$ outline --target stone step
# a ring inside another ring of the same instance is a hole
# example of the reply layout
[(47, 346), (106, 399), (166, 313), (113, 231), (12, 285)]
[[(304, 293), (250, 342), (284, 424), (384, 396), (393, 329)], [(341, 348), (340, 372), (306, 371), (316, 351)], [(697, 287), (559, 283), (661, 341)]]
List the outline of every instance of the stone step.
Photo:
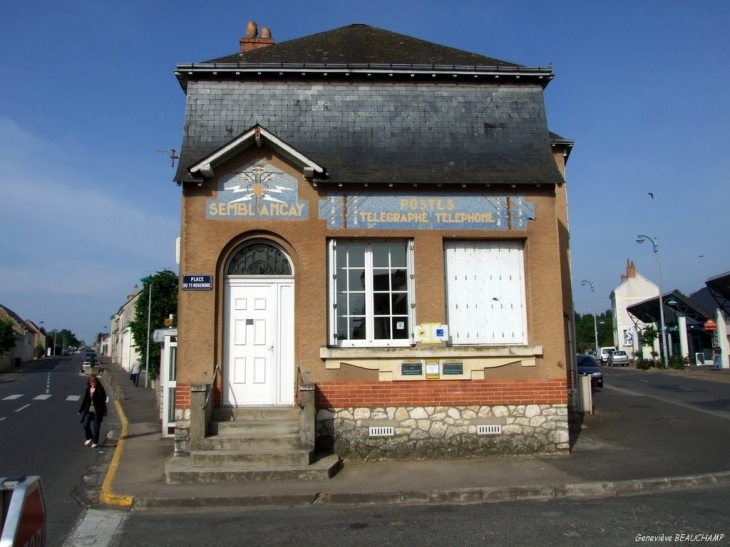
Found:
[(292, 450), (301, 449), (299, 433), (279, 436), (247, 436), (219, 435), (208, 437), (202, 440), (200, 446), (200, 450), (207, 451), (232, 450), (264, 449), (269, 450)]
[(330, 455), (321, 458), (309, 465), (303, 466), (233, 467), (193, 467), (189, 457), (174, 457), (166, 462), (165, 467), (166, 483), (171, 484), (185, 484), (245, 482), (264, 481), (292, 481), (325, 480), (334, 476), (341, 467), (341, 463), (337, 455)]
[(302, 449), (284, 449), (280, 450), (272, 449), (252, 449), (241, 450), (199, 450), (191, 451), (190, 458), (192, 467), (233, 467), (238, 466), (255, 467), (278, 466), (289, 466), (296, 465), (305, 466), (311, 464), (313, 457), (313, 451)]
[(222, 436), (259, 437), (264, 437), (285, 436), (299, 433), (299, 420), (282, 419), (278, 420), (248, 420), (226, 421), (212, 421), (209, 425), (209, 434)]
[(214, 408), (211, 420), (219, 422), (246, 420), (299, 420), (301, 409), (297, 406), (277, 407), (271, 406), (263, 407)]

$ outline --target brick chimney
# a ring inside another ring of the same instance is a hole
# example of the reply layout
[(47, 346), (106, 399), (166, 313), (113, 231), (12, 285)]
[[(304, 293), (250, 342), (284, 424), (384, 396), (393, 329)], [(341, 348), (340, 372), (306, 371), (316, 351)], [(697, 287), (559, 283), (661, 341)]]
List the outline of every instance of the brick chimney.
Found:
[(636, 277), (636, 269), (634, 263), (627, 258), (626, 273), (621, 275), (621, 283), (625, 282), (628, 279)]
[(635, 278), (636, 276), (636, 269), (634, 264), (632, 260), (630, 263), (627, 259), (627, 277), (630, 278)]
[(248, 23), (246, 36), (239, 39), (240, 49), (241, 52), (249, 51), (276, 44), (271, 36), (271, 32), (269, 28), (262, 28), (260, 38), (258, 35), (257, 23), (252, 21)]

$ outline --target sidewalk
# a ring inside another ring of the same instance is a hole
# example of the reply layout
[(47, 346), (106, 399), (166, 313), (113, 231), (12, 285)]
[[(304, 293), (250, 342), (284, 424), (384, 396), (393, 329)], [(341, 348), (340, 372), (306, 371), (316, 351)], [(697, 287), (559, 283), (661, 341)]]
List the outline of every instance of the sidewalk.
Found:
[[(136, 389), (120, 366), (107, 364), (105, 383), (119, 386), (119, 401), (124, 418), (114, 410), (114, 418), (128, 423), (126, 436), (116, 449), (107, 477), (103, 489), (114, 501), (110, 504), (137, 510), (311, 505), (316, 503), (347, 504), (379, 504), (436, 502), (455, 503), (572, 497), (606, 497), (674, 487), (730, 482), (730, 465), (690, 453), (685, 457), (657, 458), (657, 454), (668, 454), (673, 441), (656, 439), (653, 423), (625, 417), (629, 404), (621, 403), (610, 406), (608, 397), (596, 405), (608, 408), (585, 418), (571, 437), (572, 451), (569, 456), (520, 457), (468, 460), (388, 462), (347, 462), (332, 479), (320, 481), (296, 481), (177, 485), (166, 485), (163, 466), (173, 455), (173, 438), (162, 438), (160, 421), (153, 390), (144, 388), (144, 376)], [(730, 371), (694, 370), (675, 373), (730, 382)], [(111, 431), (106, 446), (113, 448), (122, 428)], [(624, 397), (619, 390), (611, 395), (613, 399)], [(617, 438), (615, 430), (629, 427)]]

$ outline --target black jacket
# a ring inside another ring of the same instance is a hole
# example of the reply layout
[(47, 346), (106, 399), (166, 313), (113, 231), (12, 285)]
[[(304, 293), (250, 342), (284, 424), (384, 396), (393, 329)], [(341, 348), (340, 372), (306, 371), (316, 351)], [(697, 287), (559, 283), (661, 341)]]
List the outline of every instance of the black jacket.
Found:
[[(106, 416), (107, 412), (106, 401), (107, 396), (103, 387), (99, 381), (93, 395), (93, 401), (96, 412), (102, 417)], [(79, 411), (79, 413), (83, 415), (88, 412), (92, 401), (92, 396), (90, 392), (90, 388), (87, 385), (83, 399)]]

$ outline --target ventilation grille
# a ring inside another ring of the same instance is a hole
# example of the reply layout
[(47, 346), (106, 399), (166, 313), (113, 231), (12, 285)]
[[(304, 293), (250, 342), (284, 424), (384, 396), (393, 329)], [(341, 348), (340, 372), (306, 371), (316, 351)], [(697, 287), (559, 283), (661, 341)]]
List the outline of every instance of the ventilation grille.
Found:
[(369, 437), (385, 437), (394, 436), (394, 426), (374, 426), (369, 428)]
[(477, 435), (502, 435), (502, 425), (477, 425)]

